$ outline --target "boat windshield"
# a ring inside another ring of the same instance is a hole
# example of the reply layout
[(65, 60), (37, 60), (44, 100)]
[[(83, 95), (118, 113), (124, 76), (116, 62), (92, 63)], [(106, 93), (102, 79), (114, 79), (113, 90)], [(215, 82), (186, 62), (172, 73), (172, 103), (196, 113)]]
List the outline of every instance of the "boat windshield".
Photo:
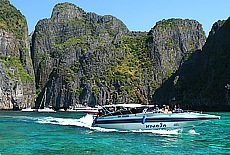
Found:
[(140, 107), (136, 108), (128, 108), (128, 109), (126, 108), (122, 109), (122, 108), (118, 110), (114, 110), (113, 108), (113, 111), (108, 110), (110, 109), (104, 108), (103, 107), (104, 115), (103, 113), (102, 117), (111, 116), (123, 115), (130, 114), (142, 113), (142, 112), (144, 108), (145, 107)]
[(111, 112), (107, 113), (101, 117), (112, 116), (122, 115), (129, 114), (133, 114), (132, 111), (128, 110), (120, 110), (122, 111)]

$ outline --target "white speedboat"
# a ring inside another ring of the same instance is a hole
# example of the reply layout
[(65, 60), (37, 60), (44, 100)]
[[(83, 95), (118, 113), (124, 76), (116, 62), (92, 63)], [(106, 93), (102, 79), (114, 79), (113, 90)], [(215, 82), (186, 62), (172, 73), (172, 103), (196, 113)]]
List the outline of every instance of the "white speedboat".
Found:
[(143, 110), (143, 112), (137, 112), (133, 111), (133, 113), (131, 109), (129, 110), (122, 110), (114, 112), (107, 112), (103, 115), (96, 117), (93, 122), (92, 126), (95, 127), (99, 127), (111, 129), (124, 130), (146, 130), (165, 129), (167, 130), (194, 127), (199, 124), (206, 120), (216, 119), (220, 119), (220, 116), (205, 114), (200, 113), (196, 112), (186, 112), (176, 113), (168, 112), (170, 113), (152, 112), (146, 112), (146, 110)]
[(80, 107), (73, 109), (77, 111), (75, 112), (80, 112), (93, 114), (98, 113), (98, 108), (90, 107)]
[(55, 110), (48, 107), (44, 107), (44, 109), (38, 109), (37, 112), (42, 113), (55, 113), (56, 111)]
[(22, 112), (36, 112), (37, 110), (38, 109), (34, 109), (30, 107), (30, 108), (21, 109)]
[(97, 114), (99, 111), (100, 107), (93, 107), (85, 106), (83, 105), (80, 104), (76, 105), (71, 108), (70, 107), (71, 111), (75, 112), (84, 113), (93, 114)]

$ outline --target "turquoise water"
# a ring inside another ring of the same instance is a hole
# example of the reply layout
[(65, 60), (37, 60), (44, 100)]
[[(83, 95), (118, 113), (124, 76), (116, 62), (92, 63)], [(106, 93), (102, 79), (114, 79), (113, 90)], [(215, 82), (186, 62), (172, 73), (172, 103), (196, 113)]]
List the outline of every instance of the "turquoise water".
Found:
[(0, 155), (18, 155), (22, 154), (45, 155), (64, 154), (71, 155), (75, 154), (86, 155), (90, 154), (101, 155), (124, 155), (165, 154), (163, 155), (180, 154), (230, 154), (230, 113), (210, 113), (222, 116), (220, 120), (210, 120), (198, 126), (193, 130), (183, 131), (178, 130), (168, 131), (154, 130), (150, 132), (137, 131), (135, 132), (121, 132), (99, 128), (91, 128), (90, 125), (93, 121), (92, 116), (83, 114), (62, 112), (50, 114), (15, 112), (8, 112), (0, 111)]

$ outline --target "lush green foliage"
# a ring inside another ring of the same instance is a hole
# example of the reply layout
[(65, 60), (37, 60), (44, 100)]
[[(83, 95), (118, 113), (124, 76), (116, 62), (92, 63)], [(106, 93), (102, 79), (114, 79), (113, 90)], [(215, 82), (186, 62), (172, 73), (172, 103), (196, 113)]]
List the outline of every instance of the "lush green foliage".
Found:
[(25, 31), (27, 31), (27, 25), (26, 18), (22, 15), (20, 11), (18, 10), (12, 5), (7, 1), (3, 0), (0, 0), (0, 29), (4, 29), (14, 33), (18, 39), (21, 39), (25, 37)]
[[(179, 33), (176, 28), (179, 27), (181, 33), (186, 33), (183, 20), (178, 20), (174, 21), (174, 19), (166, 20), (157, 23), (156, 33), (152, 33), (154, 28), (149, 33), (143, 32), (130, 32), (124, 24), (119, 20), (112, 16), (100, 16), (94, 13), (85, 13), (84, 11), (74, 8), (68, 3), (55, 6), (52, 18), (42, 20), (38, 23), (34, 34), (38, 52), (37, 56), (39, 65), (39, 77), (42, 77), (39, 82), (42, 83), (41, 87), (47, 86), (47, 79), (52, 79), (62, 77), (61, 83), (65, 88), (74, 92), (75, 98), (82, 96), (86, 98), (92, 92), (99, 100), (107, 98), (116, 97), (125, 102), (122, 98), (133, 98), (129, 101), (136, 101), (143, 97), (145, 101), (151, 98), (157, 88), (168, 78), (175, 72), (178, 67), (174, 65), (180, 58), (178, 52), (181, 51), (178, 39), (170, 35)], [(178, 55), (177, 60), (161, 61), (161, 52), (171, 58)], [(77, 17), (69, 13), (69, 8), (73, 9), (79, 13)], [(189, 49), (194, 47), (193, 41), (187, 44)], [(155, 40), (163, 41), (159, 45), (153, 44)], [(53, 66), (49, 66), (43, 71), (43, 65), (55, 64)], [(183, 36), (182, 40), (187, 37)], [(163, 46), (166, 48), (161, 48)]]
[[(21, 62), (20, 63), (20, 59), (16, 57), (0, 57), (0, 60), (6, 65), (7, 69), (8, 70), (6, 70), (8, 74), (11, 78), (16, 77), (17, 79), (21, 79), (23, 83), (24, 82), (30, 82), (34, 81), (34, 77), (33, 75), (29, 75), (24, 68)], [(13, 71), (14, 69), (14, 72), (11, 72), (10, 70), (11, 66)]]

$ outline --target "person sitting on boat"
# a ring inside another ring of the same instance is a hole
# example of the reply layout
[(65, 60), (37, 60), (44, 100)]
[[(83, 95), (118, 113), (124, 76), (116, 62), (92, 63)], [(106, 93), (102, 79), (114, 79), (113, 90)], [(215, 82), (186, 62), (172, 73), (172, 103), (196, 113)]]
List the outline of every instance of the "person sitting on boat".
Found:
[(146, 112), (152, 112), (152, 110), (150, 106), (149, 109), (148, 107)]
[(97, 115), (100, 116), (104, 115), (103, 114), (103, 111), (104, 110), (100, 109)]
[(163, 105), (162, 109), (161, 107), (161, 112), (164, 113), (165, 113), (165, 105)]
[(142, 112), (142, 113), (146, 113), (147, 112), (149, 108), (144, 108)]
[(158, 105), (155, 105), (155, 111), (158, 112), (159, 112), (159, 108)]
[(175, 113), (183, 113), (183, 111), (184, 110), (180, 109), (179, 103), (178, 105), (175, 105), (173, 111)]
[(168, 105), (165, 107), (168, 109), (168, 113), (172, 113), (172, 110), (170, 106)]
[(153, 112), (155, 109), (155, 105), (151, 105), (150, 107)]
[(154, 112), (155, 108), (154, 105), (152, 105), (148, 108), (147, 112)]
[(137, 109), (134, 107), (135, 108), (131, 108), (131, 112), (134, 114), (138, 113), (137, 112)]
[(175, 103), (174, 107), (173, 112), (175, 112), (177, 108), (177, 105)]
[(168, 110), (165, 106), (164, 113), (166, 113), (167, 115), (168, 111)]
[(164, 113), (168, 114), (167, 113), (171, 110), (170, 109), (169, 105), (165, 105), (167, 106), (164, 106)]

